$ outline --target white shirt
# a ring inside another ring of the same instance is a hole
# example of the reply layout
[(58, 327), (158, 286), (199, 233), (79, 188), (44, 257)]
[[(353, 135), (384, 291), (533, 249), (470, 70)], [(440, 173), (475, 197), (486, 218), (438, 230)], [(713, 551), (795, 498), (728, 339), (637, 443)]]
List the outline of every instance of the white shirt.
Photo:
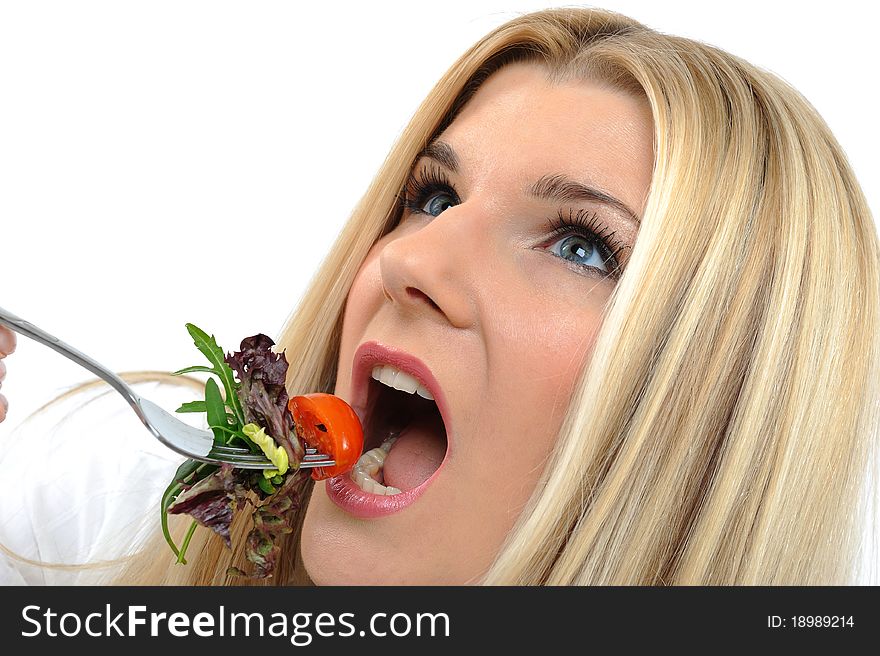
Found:
[[(67, 585), (100, 583), (120, 568), (120, 562), (109, 567), (87, 568), (75, 566), (115, 560), (135, 552), (146, 538), (160, 529), (160, 498), (184, 458), (158, 442), (143, 425), (123, 397), (106, 385), (73, 396), (9, 431), (0, 439), (0, 585)], [(204, 413), (178, 414), (173, 411), (183, 402), (203, 398), (195, 389), (151, 383), (132, 385), (139, 395), (154, 402), (187, 423), (204, 429), (206, 425)], [(40, 561), (69, 567), (44, 567), (25, 561)]]

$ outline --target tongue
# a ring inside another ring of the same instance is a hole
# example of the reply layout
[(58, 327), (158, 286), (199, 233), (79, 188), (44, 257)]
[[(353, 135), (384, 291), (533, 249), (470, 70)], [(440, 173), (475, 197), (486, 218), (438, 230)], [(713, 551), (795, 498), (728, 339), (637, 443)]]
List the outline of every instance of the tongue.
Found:
[(413, 489), (429, 478), (439, 467), (445, 456), (447, 446), (443, 421), (438, 412), (419, 414), (402, 432), (391, 448), (385, 459), (383, 469), (384, 485), (396, 487), (402, 491)]

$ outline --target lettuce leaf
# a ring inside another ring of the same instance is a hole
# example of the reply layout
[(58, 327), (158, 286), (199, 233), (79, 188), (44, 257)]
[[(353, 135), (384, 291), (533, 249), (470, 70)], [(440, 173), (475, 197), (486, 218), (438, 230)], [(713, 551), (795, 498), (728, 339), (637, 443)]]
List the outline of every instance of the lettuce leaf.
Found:
[(246, 497), (246, 491), (239, 474), (240, 470), (235, 470), (230, 464), (223, 464), (217, 471), (180, 493), (167, 509), (168, 514), (188, 514), (200, 524), (212, 530), (223, 538), (227, 547), (231, 549), (230, 526), (238, 501), (243, 501)]
[(285, 385), (288, 363), (284, 354), (272, 352), (274, 341), (263, 333), (242, 339), (239, 351), (225, 357), (225, 362), (235, 371), (240, 382), (237, 392), (245, 418), (245, 423), (254, 423), (265, 428), (274, 440), (287, 451), (289, 461), (294, 468), (298, 467), (304, 453), (301, 445), (295, 434), (293, 418), (287, 406), (288, 396)]

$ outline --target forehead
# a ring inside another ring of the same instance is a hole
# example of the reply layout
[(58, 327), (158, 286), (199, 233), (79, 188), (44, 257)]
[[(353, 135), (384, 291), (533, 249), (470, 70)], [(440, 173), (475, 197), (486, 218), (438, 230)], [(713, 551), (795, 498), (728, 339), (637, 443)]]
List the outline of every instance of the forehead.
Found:
[(492, 74), (478, 89), (453, 122), (441, 135), (441, 139), (451, 144), (460, 157), (463, 175), (478, 183), (482, 179), (507, 177), (525, 182), (549, 173), (562, 173), (606, 189), (640, 212), (649, 185), (653, 163), (653, 121), (647, 99), (591, 81), (579, 80), (554, 85), (547, 82), (545, 70), (539, 63), (521, 63), (506, 66)]

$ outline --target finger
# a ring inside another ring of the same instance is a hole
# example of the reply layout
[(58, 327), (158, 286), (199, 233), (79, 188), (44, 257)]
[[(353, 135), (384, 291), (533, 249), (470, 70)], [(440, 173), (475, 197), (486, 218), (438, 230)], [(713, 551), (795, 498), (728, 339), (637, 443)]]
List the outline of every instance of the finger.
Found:
[(0, 357), (4, 357), (14, 352), (16, 347), (16, 337), (14, 332), (5, 326), (0, 326)]
[(1, 358), (0, 360), (0, 384), (5, 379), (7, 371), (5, 363)]
[(8, 406), (8, 403), (5, 397), (0, 393), (0, 423), (6, 418)]

